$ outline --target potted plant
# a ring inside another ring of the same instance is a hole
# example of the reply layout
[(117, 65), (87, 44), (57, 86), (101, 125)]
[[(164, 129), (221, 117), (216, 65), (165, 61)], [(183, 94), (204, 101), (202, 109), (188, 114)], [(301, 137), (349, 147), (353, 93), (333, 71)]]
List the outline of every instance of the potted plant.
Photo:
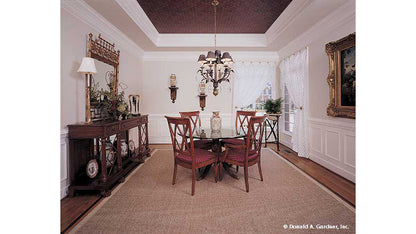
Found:
[(281, 107), (284, 100), (281, 96), (280, 98), (274, 100), (272, 99), (267, 100), (264, 105), (264, 109), (265, 109), (267, 114), (269, 115), (273, 115), (277, 116), (281, 114)]

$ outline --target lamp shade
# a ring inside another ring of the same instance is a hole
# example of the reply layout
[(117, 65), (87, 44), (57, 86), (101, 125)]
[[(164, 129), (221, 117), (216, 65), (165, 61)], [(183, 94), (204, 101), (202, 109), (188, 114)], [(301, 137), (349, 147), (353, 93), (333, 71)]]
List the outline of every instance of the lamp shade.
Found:
[(228, 52), (224, 52), (224, 53), (221, 59), (222, 62), (228, 62), (232, 61), (232, 58)]
[(206, 62), (205, 57), (206, 56), (202, 54), (199, 56), (198, 63), (200, 63), (201, 65)]
[(94, 59), (89, 57), (84, 57), (82, 60), (81, 64), (77, 72), (83, 73), (86, 74), (92, 74), (97, 73), (96, 67), (95, 66)]
[(207, 61), (214, 61), (216, 59), (215, 55), (213, 51), (209, 51), (206, 58)]

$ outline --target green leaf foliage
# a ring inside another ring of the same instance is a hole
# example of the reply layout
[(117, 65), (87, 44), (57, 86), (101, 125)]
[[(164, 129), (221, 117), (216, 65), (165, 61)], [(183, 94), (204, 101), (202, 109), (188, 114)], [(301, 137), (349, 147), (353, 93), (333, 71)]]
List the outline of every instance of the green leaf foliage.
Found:
[(267, 100), (264, 105), (264, 109), (266, 110), (266, 113), (273, 114), (281, 113), (281, 107), (284, 100), (281, 96), (280, 98), (274, 100), (272, 99)]

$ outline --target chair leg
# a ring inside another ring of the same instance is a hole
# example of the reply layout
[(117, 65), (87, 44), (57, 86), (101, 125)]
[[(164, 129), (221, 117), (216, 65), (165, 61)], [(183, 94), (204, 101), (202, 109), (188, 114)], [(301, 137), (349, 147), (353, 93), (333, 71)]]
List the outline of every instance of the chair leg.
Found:
[(215, 183), (217, 183), (218, 168), (218, 164), (216, 161), (214, 164), (215, 170), (214, 168), (215, 176)]
[(261, 167), (261, 162), (259, 159), (258, 164), (258, 168), (261, 180), (262, 181), (263, 181), (263, 177)]
[(192, 169), (192, 196), (193, 196), (195, 192), (195, 188), (196, 174), (196, 170), (194, 169)]
[(217, 163), (219, 164), (219, 171), (218, 180), (221, 181), (222, 179), (222, 164), (221, 163)]
[(248, 166), (244, 166), (244, 174), (245, 178), (246, 190), (247, 194), (249, 191), (248, 176)]
[(176, 161), (174, 164), (174, 172), (173, 177), (172, 184), (173, 186), (176, 182), (177, 167)]

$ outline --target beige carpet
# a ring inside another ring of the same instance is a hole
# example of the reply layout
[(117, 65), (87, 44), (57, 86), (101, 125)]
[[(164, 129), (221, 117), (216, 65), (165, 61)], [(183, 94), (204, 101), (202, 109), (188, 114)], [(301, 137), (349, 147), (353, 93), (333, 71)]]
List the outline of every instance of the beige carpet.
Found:
[(298, 233), (355, 233), (355, 210), (333, 194), (269, 149), (262, 149), (262, 165), (264, 181), (260, 181), (257, 166), (250, 167), (249, 172), (250, 193), (246, 193), (243, 175), (243, 169), (239, 171), (240, 179), (236, 180), (226, 174), (221, 182), (215, 183), (212, 169), (205, 180), (197, 181), (195, 195), (191, 197), (191, 170), (178, 166), (177, 183), (172, 186), (173, 164), (172, 150), (156, 150), (149, 159), (132, 173), (126, 181), (113, 191), (112, 196), (108, 197), (71, 231), (77, 233), (209, 233), (281, 233), (285, 232)]

